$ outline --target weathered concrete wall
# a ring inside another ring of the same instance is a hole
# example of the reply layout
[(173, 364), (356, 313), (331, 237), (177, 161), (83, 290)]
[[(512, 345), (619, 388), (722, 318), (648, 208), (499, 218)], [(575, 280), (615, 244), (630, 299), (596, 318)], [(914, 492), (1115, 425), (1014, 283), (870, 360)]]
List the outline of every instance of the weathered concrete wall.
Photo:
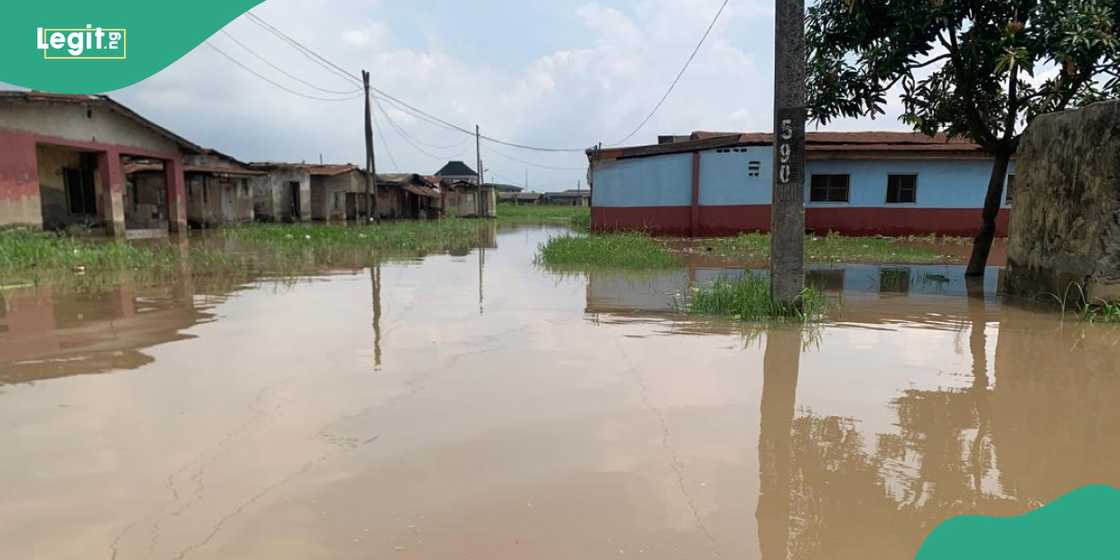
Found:
[(0, 135), (0, 226), (19, 225), (41, 228), (43, 224), (40, 206), (40, 195), (38, 169), (36, 162), (36, 146), (34, 140), (28, 135)]
[(188, 220), (192, 227), (203, 227), (207, 228), (247, 223), (253, 221), (255, 215), (253, 194), (249, 178), (229, 177), (216, 177), (207, 173), (188, 173), (187, 178)]
[[(307, 169), (289, 168), (279, 168), (271, 171), (266, 175), (253, 178), (252, 183), (255, 215), (259, 218), (268, 221), (309, 221), (311, 217), (311, 179)], [(299, 197), (299, 216), (292, 216), (292, 183), (298, 183), (297, 190)]]
[[(1008, 290), (1019, 295), (1066, 294), (1071, 284), (1082, 285), (1089, 300), (1120, 299), (1120, 102), (1104, 102), (1079, 110), (1041, 116), (1034, 120), (1024, 135), (1018, 154), (1018, 168), (1008, 250), (1009, 271)], [(1080, 290), (1069, 290), (1071, 296), (1081, 296)]]
[(170, 154), (179, 153), (178, 147), (168, 138), (104, 107), (93, 104), (86, 106), (68, 103), (32, 104), (8, 103), (0, 111), (0, 129), (18, 130), (45, 136), (70, 140), (137, 147), (147, 151), (156, 151)]
[(312, 176), (311, 181), (311, 219), (319, 221), (337, 221), (346, 219), (346, 193), (365, 193), (365, 185), (362, 173), (354, 171), (332, 176)]

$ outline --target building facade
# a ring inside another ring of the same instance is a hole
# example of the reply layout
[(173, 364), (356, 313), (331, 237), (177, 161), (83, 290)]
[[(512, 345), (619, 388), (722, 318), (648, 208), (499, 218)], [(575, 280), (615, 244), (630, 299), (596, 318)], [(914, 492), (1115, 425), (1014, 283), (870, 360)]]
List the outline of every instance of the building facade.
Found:
[[(807, 229), (820, 233), (834, 232), (851, 235), (974, 235), (978, 228), (993, 162), (978, 146), (961, 140), (907, 133), (875, 133), (808, 133), (804, 189)], [(686, 138), (672, 137), (657, 145), (590, 151), (592, 187), (592, 228), (597, 231), (640, 230), (669, 235), (725, 235), (769, 229), (774, 154), (769, 134), (696, 133)], [(997, 221), (997, 234), (1006, 236), (1014, 177), (1013, 161), (1007, 179), (1010, 185)]]
[[(187, 227), (183, 164), (185, 156), (204, 152), (202, 148), (149, 121), (106, 96), (51, 94), (38, 92), (0, 91), (0, 225), (20, 225), (40, 229), (67, 229), (77, 226), (124, 237), (130, 223), (146, 229), (155, 223), (172, 232), (184, 231)], [(127, 205), (125, 164), (135, 158), (158, 164), (164, 191), (161, 196), (151, 196)]]

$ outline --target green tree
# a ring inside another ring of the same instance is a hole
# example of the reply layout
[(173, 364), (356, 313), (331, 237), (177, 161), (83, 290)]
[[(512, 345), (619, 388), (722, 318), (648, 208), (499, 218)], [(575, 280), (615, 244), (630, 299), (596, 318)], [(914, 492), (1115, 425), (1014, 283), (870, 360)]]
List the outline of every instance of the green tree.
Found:
[(824, 124), (835, 118), (883, 115), (888, 94), (897, 86), (901, 88), (902, 120), (924, 134), (940, 133), (972, 139), (995, 159), (981, 221), (968, 268), (969, 276), (982, 276), (994, 235), (1009, 161), (1016, 151), (1023, 129), (1036, 115), (1085, 105), (1120, 93), (1120, 64), (1117, 59), (1120, 31), (1120, 0), (819, 0), (807, 10), (808, 106), (813, 120)]

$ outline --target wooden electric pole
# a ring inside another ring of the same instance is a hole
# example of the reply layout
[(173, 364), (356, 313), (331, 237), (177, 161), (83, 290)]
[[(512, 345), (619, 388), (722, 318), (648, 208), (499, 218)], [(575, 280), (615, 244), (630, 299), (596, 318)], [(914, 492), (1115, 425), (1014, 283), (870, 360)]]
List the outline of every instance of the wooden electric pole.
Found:
[(376, 187), (376, 168), (373, 141), (373, 136), (370, 101), (369, 71), (362, 70), (362, 75), (365, 94), (365, 126), (366, 170), (366, 212), (367, 222), (377, 216)]
[(477, 186), (477, 213), (479, 218), (484, 217), (484, 206), (482, 198), (483, 194), (482, 190), (483, 180), (482, 162), (480, 148), (480, 130), (479, 125), (476, 124), (476, 148)]
[(804, 240), (805, 226), (804, 203), (806, 95), (805, 74), (804, 0), (776, 0), (774, 127), (774, 171), (771, 211), (770, 285), (772, 298), (783, 303), (796, 303), (804, 287)]

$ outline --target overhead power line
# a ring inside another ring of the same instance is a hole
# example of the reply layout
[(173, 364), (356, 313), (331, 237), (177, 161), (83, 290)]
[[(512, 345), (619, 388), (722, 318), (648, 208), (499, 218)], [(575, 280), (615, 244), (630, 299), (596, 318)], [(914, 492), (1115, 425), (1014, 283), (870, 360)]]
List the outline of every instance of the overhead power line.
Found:
[(395, 170), (399, 170), (401, 169), (393, 154), (383, 133), (383, 128), (378, 121), (376, 112), (372, 112), (371, 117), (373, 120), (374, 127), (376, 130), (384, 148), (390, 160), (393, 164)]
[(670, 95), (694, 59), (711, 32), (730, 0), (724, 0), (711, 22), (688, 58), (664, 94), (657, 103), (641, 122), (627, 135), (620, 140), (611, 145), (617, 146), (624, 143), (638, 133), (649, 121), (654, 116)]
[[(264, 20), (251, 11), (245, 14), (253, 21), (266, 30), (304, 52), (306, 56), (332, 70), (335, 74), (360, 84), (360, 78), (331, 61)], [(471, 136), (475, 136), (475, 131), (458, 125), (427, 112), (392, 95), (379, 88), (371, 85), (371, 89), (383, 98), (404, 111), (413, 115), (442, 125), (447, 128)], [(480, 137), (491, 142), (511, 147), (533, 151), (548, 152), (564, 152), (583, 153), (585, 148), (566, 148), (544, 147), (512, 142), (484, 135)]]
[(212, 43), (208, 40), (204, 42), (216, 52), (234, 64), (264, 81), (288, 93), (309, 99), (336, 102), (352, 100), (361, 97), (361, 94), (346, 96), (348, 97), (328, 97), (306, 94), (287, 87), (259, 73), (236, 59)]
[(575, 171), (585, 171), (587, 166), (579, 167), (557, 166), (537, 163), (512, 156), (495, 149), (491, 146), (487, 146), (486, 151), (494, 153), (509, 160), (519, 163), (543, 169), (550, 170)]
[(224, 29), (220, 31), (229, 39), (253, 56), (270, 67), (291, 79), (313, 89), (326, 93), (342, 95), (349, 95), (361, 91), (362, 87), (358, 87), (344, 91), (323, 88), (290, 73), (267, 59), (239, 40), (229, 32)]
[(400, 136), (417, 151), (422, 154), (437, 161), (448, 161), (454, 157), (445, 156), (433, 154), (414, 142), (410, 135), (392, 118), (380, 103), (376, 97), (374, 97), (375, 105), (398, 135)]

